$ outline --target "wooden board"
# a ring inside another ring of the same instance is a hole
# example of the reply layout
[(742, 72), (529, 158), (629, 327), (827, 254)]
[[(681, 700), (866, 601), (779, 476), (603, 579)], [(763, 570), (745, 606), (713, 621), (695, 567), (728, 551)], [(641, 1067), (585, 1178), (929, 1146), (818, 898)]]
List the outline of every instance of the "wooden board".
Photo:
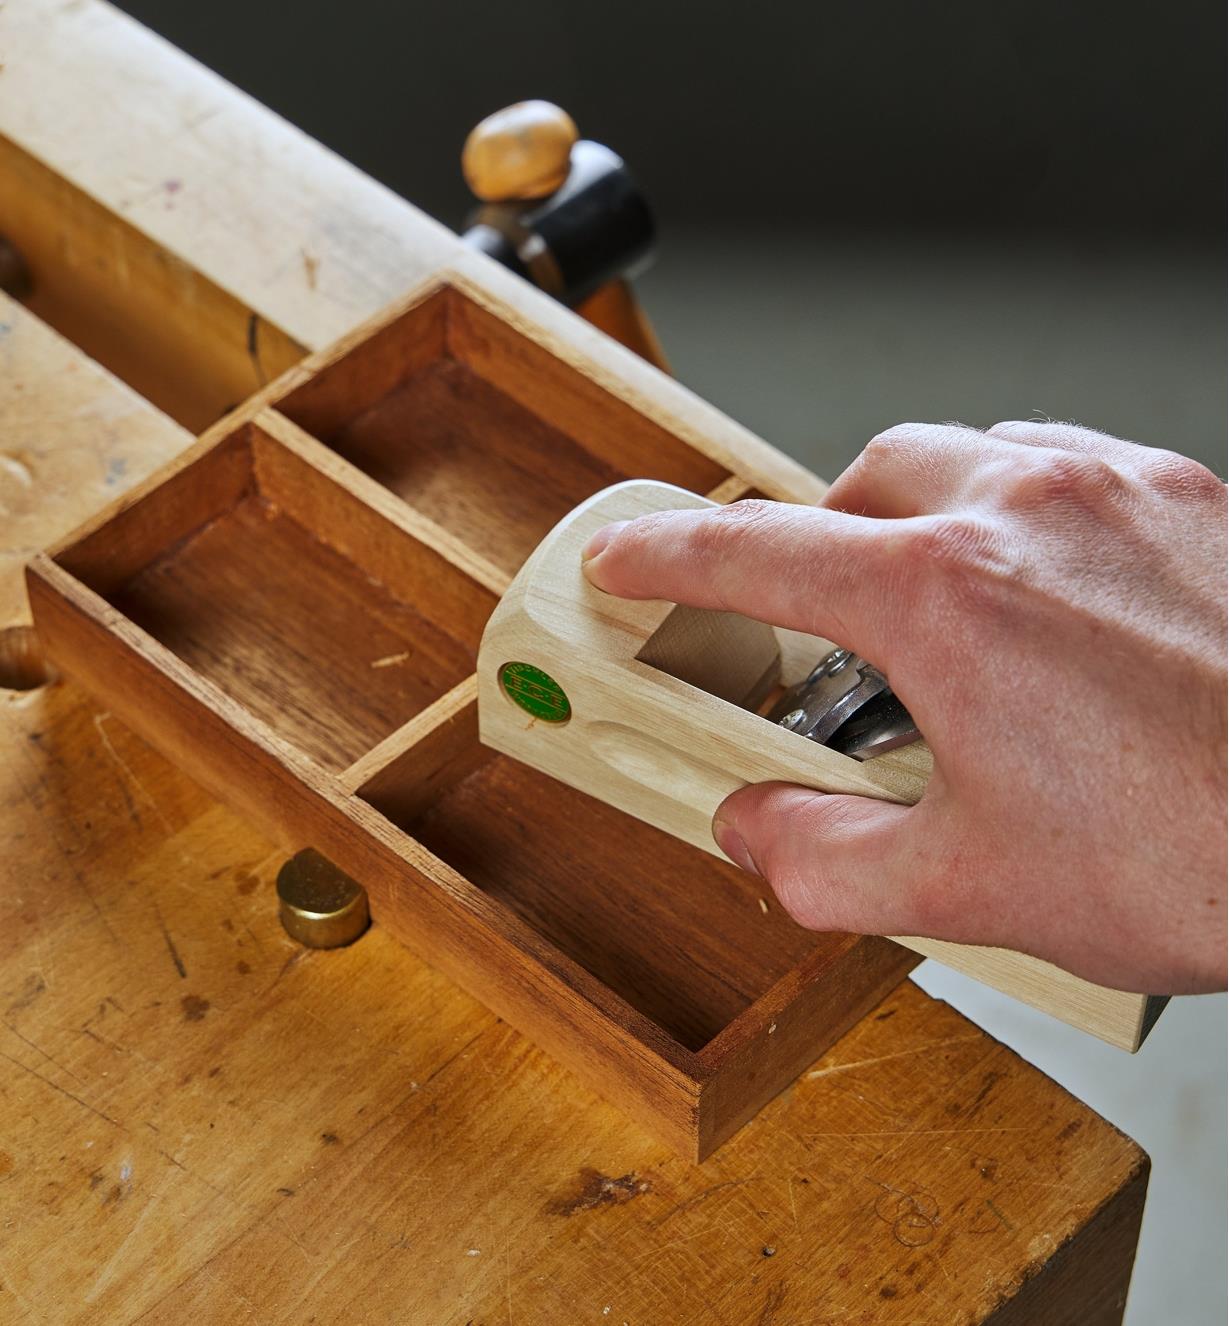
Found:
[[(1120, 1319), (1147, 1177), (1139, 1149), (974, 1027), (907, 984), (706, 1167), (684, 1168), (376, 929), (346, 954), (296, 956), (274, 922), (271, 875), (281, 857), (69, 686), (5, 697), (0, 714), (17, 761), (0, 762), (0, 804), (22, 857), (3, 857), (5, 921), (0, 959), (12, 1076), (0, 1080), (1, 1303), (15, 1320), (255, 1320), (352, 1320), (356, 1305), (445, 1321), (574, 1321), (581, 1308), (602, 1320), (707, 1322), (834, 1320), (1106, 1324)], [(154, 199), (135, 220), (144, 249), (223, 278), (244, 310), (281, 321), (305, 346), (321, 346), (399, 291), (427, 222), (320, 150), (104, 5), (87, 2), (49, 16), (38, 0), (11, 0), (1, 12), (8, 88), (31, 87), (0, 106), (5, 148), (81, 185), (107, 214), (126, 209), (130, 192)], [(56, 539), (98, 502), (89, 485), (116, 466), (140, 474), (183, 445), (185, 434), (15, 309), (5, 308), (3, 352), (46, 371), (0, 376), (0, 418), (21, 417), (42, 450), (24, 501), (28, 547)], [(100, 253), (118, 315), (139, 331), (132, 266), (112, 266)], [(51, 214), (63, 243), (86, 243), (89, 220), (70, 210)], [(154, 189), (179, 170), (184, 185), (172, 210)], [(272, 228), (262, 221), (291, 202), (301, 220)], [(230, 327), (209, 320), (198, 331), (229, 346)], [(15, 602), (14, 548), (0, 587)], [(584, 1129), (559, 1117), (583, 1099)], [(255, 216), (256, 224), (219, 228), (220, 216)], [(249, 147), (263, 155), (262, 171), (242, 168)], [(65, 373), (74, 381), (74, 408), (63, 410)]]

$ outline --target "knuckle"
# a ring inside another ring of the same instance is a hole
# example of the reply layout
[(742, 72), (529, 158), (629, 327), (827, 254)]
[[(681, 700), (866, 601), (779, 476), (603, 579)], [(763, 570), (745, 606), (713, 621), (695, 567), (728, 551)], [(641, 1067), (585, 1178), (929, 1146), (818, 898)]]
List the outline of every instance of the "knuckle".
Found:
[(1226, 486), (1211, 470), (1192, 458), (1170, 451), (1161, 450), (1149, 453), (1141, 468), (1141, 476), (1148, 487), (1164, 496), (1200, 501), (1214, 500), (1223, 503), (1226, 496)]
[(733, 541), (741, 540), (754, 530), (765, 524), (774, 508), (780, 509), (780, 504), (755, 497), (745, 497), (740, 501), (734, 501), (726, 507), (719, 507), (705, 514), (704, 520), (697, 521), (692, 531), (692, 539), (699, 550), (719, 549)]
[(712, 607), (727, 608), (745, 584), (747, 572), (747, 558), (752, 544), (767, 537), (782, 516), (782, 504), (762, 499), (747, 499), (703, 513), (703, 518), (691, 523), (680, 551), (694, 573), (702, 577), (713, 597)]
[(885, 474), (889, 473), (898, 465), (902, 451), (894, 444), (877, 438), (868, 443), (832, 484), (821, 505), (854, 514), (861, 514), (866, 506), (868, 495), (874, 492), (876, 485)]
[(1130, 479), (1108, 462), (1094, 455), (1074, 452), (1054, 452), (1042, 456), (1035, 462), (1021, 467), (1008, 482), (1004, 496), (1005, 504), (1012, 509), (1031, 512), (1057, 506), (1078, 506), (1093, 510), (1104, 509), (1120, 503), (1129, 496), (1132, 486)]
[(915, 422), (906, 422), (898, 424), (875, 435), (864, 448), (859, 458), (869, 463), (897, 455), (904, 451), (911, 450), (925, 445), (927, 438), (934, 430), (934, 426)]
[(910, 540), (911, 561), (919, 570), (936, 573), (947, 579), (979, 579), (1000, 575), (1012, 569), (1005, 538), (993, 521), (968, 512), (926, 518), (917, 525)]
[(1001, 440), (1011, 440), (1016, 437), (1023, 436), (1035, 436), (1038, 430), (1039, 424), (1018, 420), (999, 421), (987, 430), (985, 435)]
[(703, 557), (724, 554), (733, 546), (737, 545), (767, 529), (775, 517), (779, 519), (782, 504), (762, 499), (744, 499), (710, 511), (693, 525), (690, 534), (690, 552)]
[(810, 802), (808, 829), (827, 845), (839, 849), (855, 841), (864, 830), (865, 820), (864, 807), (855, 797), (836, 795), (820, 797)]
[(719, 508), (712, 513), (712, 519), (715, 524), (740, 531), (766, 524), (781, 512), (782, 504), (768, 499), (756, 498), (744, 498)]

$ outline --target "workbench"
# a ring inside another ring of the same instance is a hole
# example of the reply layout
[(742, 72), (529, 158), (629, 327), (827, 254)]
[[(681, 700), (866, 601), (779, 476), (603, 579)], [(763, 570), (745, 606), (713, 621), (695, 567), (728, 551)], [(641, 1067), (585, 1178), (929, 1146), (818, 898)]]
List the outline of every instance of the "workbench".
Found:
[[(680, 1160), (377, 926), (351, 947), (326, 953), (298, 948), (279, 927), (272, 882), (286, 854), (209, 797), (72, 684), (43, 676), (21, 583), (24, 561), (170, 458), (227, 409), (460, 255), (452, 234), (104, 3), (8, 0), (0, 14), (0, 231), (30, 266), (29, 292), (0, 297), (0, 764), (0, 1323), (254, 1322), (541, 1323), (953, 1323), (1106, 1326), (1121, 1319), (1147, 1186), (1147, 1158), (1127, 1137), (967, 1020), (906, 981), (702, 1166)], [(656, 371), (617, 351), (628, 378)]]

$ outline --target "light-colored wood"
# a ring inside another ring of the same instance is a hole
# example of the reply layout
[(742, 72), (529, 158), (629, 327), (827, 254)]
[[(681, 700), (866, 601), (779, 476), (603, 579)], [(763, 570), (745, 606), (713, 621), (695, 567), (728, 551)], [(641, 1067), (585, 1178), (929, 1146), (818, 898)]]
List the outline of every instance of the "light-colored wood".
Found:
[(1080, 979), (1041, 959), (996, 948), (972, 946), (919, 937), (898, 938), (917, 952), (991, 985), (1116, 1047), (1132, 1053), (1139, 1049), (1168, 1002), (1168, 996), (1152, 996), (1111, 989)]
[[(65, 535), (111, 499), (137, 483), (193, 441), (189, 433), (91, 360), (0, 290), (0, 391), (4, 391), (0, 436), (0, 628), (29, 619), (21, 574), (25, 560), (48, 542)], [(54, 401), (36, 389), (46, 379), (58, 383)], [(96, 408), (98, 400), (106, 401), (105, 413)]]
[(751, 485), (739, 475), (733, 475), (706, 493), (709, 500), (719, 505), (725, 505), (742, 499), (751, 495), (752, 491)]
[[(581, 550), (591, 535), (608, 522), (671, 508), (702, 508), (712, 504), (693, 493), (655, 483), (631, 480), (595, 496), (564, 519), (526, 562), (484, 631), (478, 663), (480, 729), (483, 742), (591, 793), (705, 851), (716, 852), (711, 835), (712, 813), (723, 798), (744, 784), (782, 778), (829, 791), (880, 796), (901, 802), (916, 801), (925, 785), (911, 773), (894, 768), (889, 757), (860, 763), (766, 723), (758, 715), (696, 688), (644, 661), (641, 655), (675, 608), (663, 602), (616, 599), (593, 588), (581, 573)], [(501, 691), (498, 670), (510, 660), (538, 665), (562, 685), (574, 711), (566, 725), (536, 724)], [(735, 656), (718, 637), (697, 667), (721, 669), (737, 681), (757, 682), (777, 647), (772, 627), (749, 622), (740, 627), (742, 649)], [(697, 619), (720, 625), (720, 614)]]
[[(865, 795), (910, 804), (921, 798), (932, 761), (923, 742), (861, 763), (764, 721), (756, 710), (773, 682), (791, 684), (799, 678), (784, 671), (780, 643), (772, 627), (731, 614), (614, 598), (592, 587), (582, 573), (581, 551), (594, 532), (609, 523), (668, 509), (702, 509), (715, 502), (665, 485), (633, 480), (597, 494), (559, 523), (519, 572), (485, 629), (477, 663), (481, 741), (708, 852), (721, 855), (711, 833), (712, 816), (728, 794), (752, 782), (787, 781), (826, 792)], [(1128, 1051), (1136, 1051), (1164, 1005), (1154, 997), (1102, 988), (1025, 954), (911, 937), (895, 937), (906, 945)], [(504, 693), (499, 669), (512, 661), (531, 663), (559, 682), (571, 703), (571, 717), (563, 724), (535, 722)], [(790, 633), (790, 665), (797, 666), (798, 633)], [(821, 656), (817, 648), (802, 672)]]
[(479, 199), (489, 202), (530, 200), (547, 197), (561, 186), (569, 173), (571, 149), (580, 136), (575, 123), (562, 108), (542, 100), (528, 100), (505, 107), (484, 118), (468, 135), (462, 149), (461, 167), (467, 184)]
[[(0, 806), (14, 855), (0, 852), (0, 973), (9, 1074), (0, 1078), (0, 1310), (16, 1321), (351, 1320), (356, 1312), (445, 1323), (573, 1323), (579, 1315), (644, 1322), (836, 1320), (1109, 1323), (1120, 1320), (1148, 1171), (1139, 1149), (972, 1024), (907, 984), (702, 1168), (678, 1161), (377, 927), (350, 951), (301, 956), (279, 932), (272, 899), (279, 853), (70, 684), (1, 698)], [(325, 345), (430, 267), (429, 247), (416, 248), (418, 213), (339, 164), (272, 116), (96, 0), (52, 11), (42, 0), (9, 0), (0, 14), (6, 67), (0, 83), (0, 131), (69, 178), (92, 172), (91, 193), (108, 213), (125, 209), (129, 179), (151, 186), (137, 233), (174, 226), (176, 262), (213, 269), (243, 305), (283, 319), (304, 346)], [(7, 317), (6, 355), (24, 355), (22, 374), (0, 373), (0, 421), (20, 417), (43, 452), (27, 493), (26, 546), (45, 546), (97, 505), (102, 474), (120, 488), (185, 444), (185, 433), (83, 359), (29, 351), (55, 342), (28, 317)], [(129, 316), (124, 296), (109, 305), (153, 359), (164, 309)], [(0, 522), (4, 603), (20, 583), (11, 523)], [(48, 210), (66, 245), (91, 243), (81, 213)], [(191, 166), (174, 209), (151, 188)], [(196, 330), (203, 360), (225, 328), (207, 319)]]

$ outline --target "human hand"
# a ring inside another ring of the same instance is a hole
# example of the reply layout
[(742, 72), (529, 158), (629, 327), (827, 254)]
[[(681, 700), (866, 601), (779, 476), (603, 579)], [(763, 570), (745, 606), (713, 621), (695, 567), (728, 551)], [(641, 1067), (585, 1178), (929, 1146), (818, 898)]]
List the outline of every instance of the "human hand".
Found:
[(1198, 992), (1225, 988), (1226, 488), (1197, 462), (1072, 425), (1017, 421), (981, 431), (956, 425), (902, 425), (876, 437), (815, 508), (752, 500), (713, 510), (660, 513), (604, 528), (587, 545), (585, 572), (593, 584), (611, 594), (726, 610), (837, 641), (883, 670), (933, 750), (936, 771), (914, 808), (774, 783), (745, 787), (725, 800), (713, 820), (716, 841), (737, 864), (764, 876), (795, 920), (814, 929), (920, 936), (1024, 950), (1097, 983), (1148, 993)]

